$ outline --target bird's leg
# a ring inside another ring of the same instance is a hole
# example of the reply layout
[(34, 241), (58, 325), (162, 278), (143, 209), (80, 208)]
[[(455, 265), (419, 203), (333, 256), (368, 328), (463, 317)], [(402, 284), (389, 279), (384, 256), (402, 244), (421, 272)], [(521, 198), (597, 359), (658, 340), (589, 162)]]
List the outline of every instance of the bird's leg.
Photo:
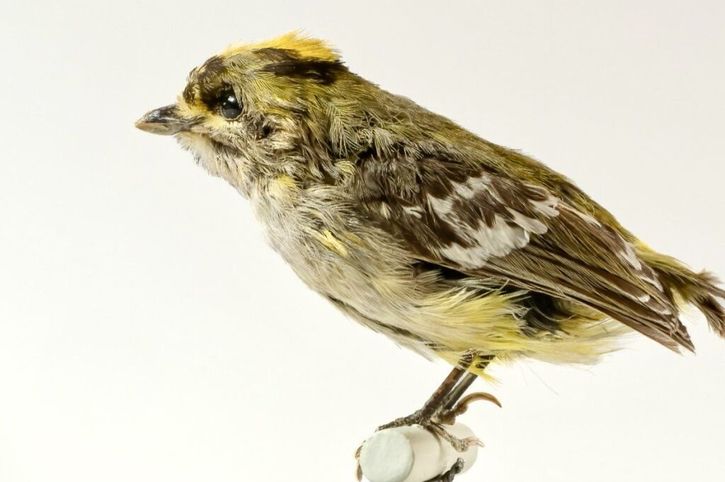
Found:
[[(478, 355), (473, 351), (465, 353), (457, 365), (426, 402), (421, 409), (408, 416), (402, 417), (379, 427), (378, 430), (413, 425), (420, 425), (438, 437), (449, 442), (454, 449), (459, 452), (465, 452), (472, 444), (480, 444), (479, 440), (475, 438), (460, 439), (447, 432), (442, 424), (453, 425), (457, 416), (465, 412), (469, 404), (476, 400), (487, 400), (500, 405), (497, 399), (492, 395), (485, 393), (475, 393), (460, 399), (478, 376), (472, 373), (467, 373), (476, 358), (480, 360), (476, 367), (483, 370), (492, 360), (494, 356), (482, 357)], [(427, 482), (450, 482), (463, 470), (463, 459), (458, 459), (454, 465), (445, 473)], [(362, 479), (362, 472), (359, 462), (362, 446), (354, 453), (357, 464), (356, 476), (358, 481)]]
[[(435, 417), (436, 421), (444, 424), (451, 425), (455, 423), (456, 417), (466, 412), (470, 403), (480, 400), (485, 400), (493, 403), (501, 407), (501, 404), (495, 396), (491, 394), (483, 392), (477, 392), (464, 397), (460, 400), (471, 385), (478, 377), (476, 374), (468, 373), (450, 392), (442, 408)], [(494, 358), (492, 355), (485, 357), (480, 357), (477, 368), (482, 370), (486, 368)]]
[[(467, 397), (459, 404), (455, 404), (478, 376), (467, 372), (478, 356), (473, 350), (464, 354), (458, 364), (450, 373), (421, 409), (412, 414), (395, 420), (378, 428), (378, 430), (413, 425), (420, 425), (435, 435), (451, 444), (456, 451), (463, 452), (475, 444), (480, 444), (479, 440), (474, 437), (462, 439), (456, 437), (449, 433), (441, 424), (447, 423), (452, 425), (457, 415), (465, 411), (472, 398)], [(478, 368), (484, 368), (493, 357), (486, 357), (478, 364)], [(487, 399), (496, 399), (489, 395)]]
[(462, 379), (473, 362), (475, 355), (473, 352), (467, 352), (461, 359), (458, 364), (449, 374), (446, 378), (425, 403), (422, 408), (410, 415), (399, 418), (378, 428), (378, 430), (418, 424), (424, 426), (428, 426), (436, 414), (444, 407), (459, 381)]

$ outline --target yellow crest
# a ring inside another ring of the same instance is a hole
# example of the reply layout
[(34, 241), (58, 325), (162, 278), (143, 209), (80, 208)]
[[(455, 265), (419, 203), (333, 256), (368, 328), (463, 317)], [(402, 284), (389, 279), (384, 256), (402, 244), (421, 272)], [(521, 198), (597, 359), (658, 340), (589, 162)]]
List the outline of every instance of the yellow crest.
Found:
[(301, 58), (312, 58), (327, 61), (335, 61), (340, 60), (340, 54), (325, 41), (308, 37), (297, 31), (292, 31), (276, 38), (256, 43), (248, 44), (235, 44), (228, 47), (219, 55), (227, 57), (242, 53), (260, 49), (271, 48), (282, 49), (294, 51)]

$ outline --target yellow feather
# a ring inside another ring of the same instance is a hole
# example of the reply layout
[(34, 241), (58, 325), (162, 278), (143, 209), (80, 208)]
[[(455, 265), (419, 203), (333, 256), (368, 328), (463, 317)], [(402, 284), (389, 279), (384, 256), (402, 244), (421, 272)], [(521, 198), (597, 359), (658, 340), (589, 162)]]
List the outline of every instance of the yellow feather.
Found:
[[(533, 335), (525, 333), (522, 329), (524, 310), (515, 302), (519, 294), (493, 291), (483, 297), (466, 290), (456, 290), (430, 297), (419, 309), (420, 318), (414, 329), (431, 340), (437, 341), (446, 348), (437, 351), (437, 355), (451, 364), (456, 365), (463, 354), (473, 346), (483, 354), (495, 354), (500, 361), (512, 360), (524, 356), (555, 363), (593, 363), (602, 355), (615, 350), (622, 335), (632, 331), (625, 326), (614, 321), (591, 309), (573, 306), (569, 307), (575, 316), (559, 321), (562, 330), (555, 333), (543, 332)], [(473, 365), (470, 371), (480, 375), (484, 373)]]
[(347, 248), (343, 245), (341, 241), (336, 238), (331, 231), (325, 229), (324, 231), (316, 233), (318, 240), (326, 247), (330, 250), (341, 256), (346, 257), (348, 256), (348, 252)]
[(327, 61), (336, 61), (340, 59), (339, 53), (326, 42), (318, 39), (309, 38), (298, 31), (292, 31), (276, 38), (256, 43), (246, 44), (235, 44), (226, 48), (220, 55), (225, 57), (232, 56), (254, 50), (266, 48), (273, 48), (291, 50), (295, 51), (300, 58), (312, 58)]

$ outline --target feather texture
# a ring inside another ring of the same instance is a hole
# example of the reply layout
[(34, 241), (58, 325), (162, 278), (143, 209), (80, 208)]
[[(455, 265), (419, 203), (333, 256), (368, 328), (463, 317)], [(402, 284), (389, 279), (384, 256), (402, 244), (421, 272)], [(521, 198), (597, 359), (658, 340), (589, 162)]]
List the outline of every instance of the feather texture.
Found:
[[(709, 273), (694, 273), (678, 261), (646, 247), (613, 216), (562, 175), (518, 151), (493, 144), (401, 96), (394, 95), (348, 70), (337, 53), (324, 42), (293, 33), (266, 42), (232, 46), (192, 70), (177, 103), (147, 115), (139, 125), (157, 133), (173, 133), (210, 173), (223, 178), (251, 201), (272, 245), (307, 284), (359, 322), (426, 356), (437, 355), (455, 364), (460, 355), (473, 349), (488, 358), (510, 359), (525, 355), (549, 361), (590, 363), (611, 349), (620, 335), (636, 330), (673, 350), (694, 348), (685, 327), (678, 318), (678, 301), (698, 306), (716, 332), (725, 337), (724, 292)], [(229, 118), (220, 107), (230, 98), (237, 108)], [(159, 119), (173, 123), (161, 129)]]
[[(693, 350), (686, 328), (677, 318), (677, 309), (670, 294), (665, 291), (655, 272), (638, 257), (632, 245), (603, 221), (577, 210), (542, 187), (481, 168), (461, 180), (433, 186), (421, 184), (415, 198), (393, 190), (384, 194), (389, 206), (406, 205), (406, 209), (392, 209), (392, 215), (381, 220), (372, 209), (369, 216), (378, 218), (376, 223), (410, 241), (408, 245), (415, 255), (432, 262), (464, 272), (471, 276), (493, 277), (521, 288), (586, 304), (622, 322), (672, 349), (682, 346)], [(384, 169), (377, 169), (380, 175), (385, 175)]]

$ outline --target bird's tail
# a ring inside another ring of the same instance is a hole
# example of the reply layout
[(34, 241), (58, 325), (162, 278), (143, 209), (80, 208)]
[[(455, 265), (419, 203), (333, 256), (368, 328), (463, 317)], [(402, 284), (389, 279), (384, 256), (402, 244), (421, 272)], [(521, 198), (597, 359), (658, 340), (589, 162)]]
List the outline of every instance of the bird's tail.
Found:
[(637, 250), (639, 257), (655, 270), (664, 286), (675, 292), (685, 303), (692, 304), (703, 313), (710, 327), (721, 337), (725, 338), (725, 291), (718, 286), (719, 280), (712, 274), (705, 271), (696, 273), (674, 258), (656, 252), (646, 247)]

